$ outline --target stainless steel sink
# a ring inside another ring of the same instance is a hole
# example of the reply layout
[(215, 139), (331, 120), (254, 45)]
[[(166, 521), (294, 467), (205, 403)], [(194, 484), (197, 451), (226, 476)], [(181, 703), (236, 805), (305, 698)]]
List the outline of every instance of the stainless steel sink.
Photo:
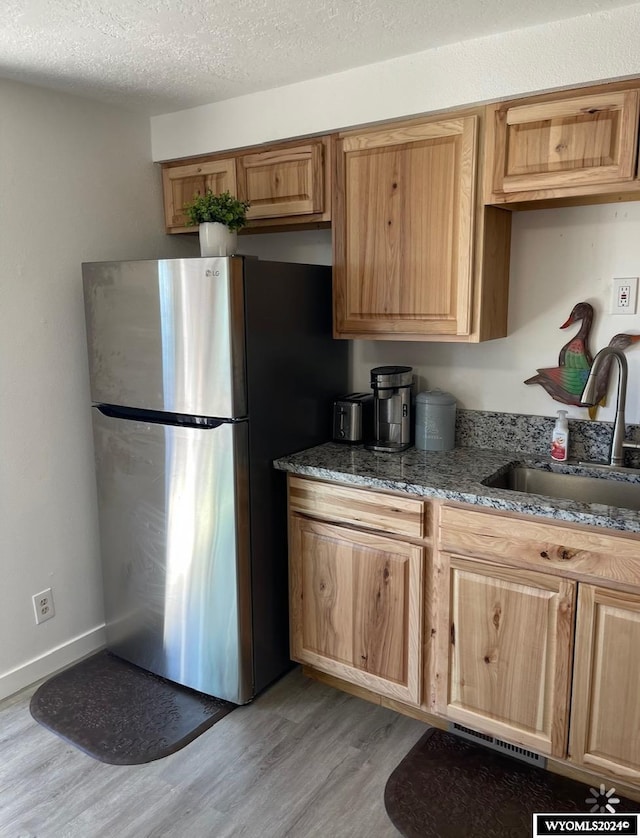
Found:
[(640, 510), (640, 482), (633, 482), (605, 477), (596, 477), (577, 474), (555, 472), (524, 466), (515, 466), (502, 474), (491, 477), (483, 481), (484, 485), (515, 491), (571, 500), (589, 504), (597, 503), (625, 509)]

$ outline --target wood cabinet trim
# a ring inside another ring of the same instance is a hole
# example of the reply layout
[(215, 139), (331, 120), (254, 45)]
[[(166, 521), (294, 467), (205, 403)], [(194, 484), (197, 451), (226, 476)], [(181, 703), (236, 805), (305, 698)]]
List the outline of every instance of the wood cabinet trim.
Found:
[(475, 116), (462, 120), (462, 142), (459, 177), (461, 183), (470, 185), (468, 190), (462, 188), (457, 191), (459, 200), (457, 210), (459, 219), (457, 265), (458, 263), (458, 278), (456, 290), (457, 299), (455, 305), (457, 330), (456, 335), (469, 335), (472, 327), (472, 294), (474, 247), (474, 232), (476, 216), (476, 183), (477, 179), (479, 118)]
[(348, 152), (385, 147), (447, 136), (464, 134), (467, 118), (445, 119), (404, 125), (392, 124), (376, 131), (366, 131), (360, 134), (345, 136), (342, 140), (342, 148), (344, 152)]
[[(503, 183), (503, 191), (511, 193), (518, 193), (537, 192), (545, 187), (560, 189), (579, 186), (597, 184), (618, 184), (625, 179), (620, 173), (620, 166), (611, 165), (611, 166), (588, 167), (569, 173), (562, 173), (562, 176), (547, 176), (545, 181), (535, 175), (510, 176), (508, 182)], [(634, 175), (627, 175), (626, 179), (631, 180)]]
[(322, 518), (359, 527), (365, 527), (422, 540), (427, 533), (428, 516), (424, 501), (399, 494), (385, 494), (364, 488), (353, 488), (338, 484), (323, 483), (315, 480), (301, 478), (289, 475), (289, 507), (291, 511)]
[(591, 95), (587, 93), (582, 93), (577, 96), (569, 96), (549, 102), (543, 102), (537, 101), (514, 106), (504, 105), (499, 106), (506, 111), (506, 121), (508, 125), (523, 124), (528, 122), (549, 119), (560, 116), (570, 116), (578, 112), (591, 113), (595, 111), (605, 112), (612, 110), (617, 110), (627, 104), (635, 101), (638, 93), (634, 90), (629, 91), (610, 91), (603, 93)]
[(593, 528), (545, 521), (529, 517), (511, 515), (446, 504), (441, 507), (438, 540), (442, 550), (459, 551), (518, 567), (528, 566), (537, 570), (554, 574), (561, 574), (579, 581), (601, 581), (614, 588), (640, 588), (640, 538), (622, 533), (616, 534)]

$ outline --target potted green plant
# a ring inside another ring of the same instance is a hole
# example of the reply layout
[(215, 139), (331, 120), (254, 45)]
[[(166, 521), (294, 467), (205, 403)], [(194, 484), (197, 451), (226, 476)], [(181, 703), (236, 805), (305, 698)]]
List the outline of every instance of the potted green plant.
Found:
[(243, 228), (247, 223), (246, 214), (250, 205), (248, 201), (241, 201), (227, 191), (215, 194), (208, 188), (204, 194), (195, 195), (192, 201), (184, 205), (184, 211), (188, 219), (188, 225), (199, 225), (201, 256), (223, 256), (232, 255), (235, 251), (237, 240), (237, 231)]

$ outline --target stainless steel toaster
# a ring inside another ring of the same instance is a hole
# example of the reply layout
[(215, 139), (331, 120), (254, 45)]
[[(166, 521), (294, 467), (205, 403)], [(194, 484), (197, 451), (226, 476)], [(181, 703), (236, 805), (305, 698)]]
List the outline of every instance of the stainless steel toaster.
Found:
[(373, 415), (373, 394), (356, 392), (341, 396), (334, 401), (333, 420), (333, 437), (334, 441), (354, 444), (362, 442), (371, 436)]

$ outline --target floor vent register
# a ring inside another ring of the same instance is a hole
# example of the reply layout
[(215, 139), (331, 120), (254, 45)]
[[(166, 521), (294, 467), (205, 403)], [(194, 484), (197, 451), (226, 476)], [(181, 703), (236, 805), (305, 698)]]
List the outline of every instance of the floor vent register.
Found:
[(527, 763), (538, 766), (545, 769), (547, 761), (545, 757), (539, 754), (521, 747), (489, 735), (484, 734), (456, 723), (449, 723), (448, 728), (449, 732), (457, 735), (469, 741), (485, 746), (501, 753), (506, 754)]

